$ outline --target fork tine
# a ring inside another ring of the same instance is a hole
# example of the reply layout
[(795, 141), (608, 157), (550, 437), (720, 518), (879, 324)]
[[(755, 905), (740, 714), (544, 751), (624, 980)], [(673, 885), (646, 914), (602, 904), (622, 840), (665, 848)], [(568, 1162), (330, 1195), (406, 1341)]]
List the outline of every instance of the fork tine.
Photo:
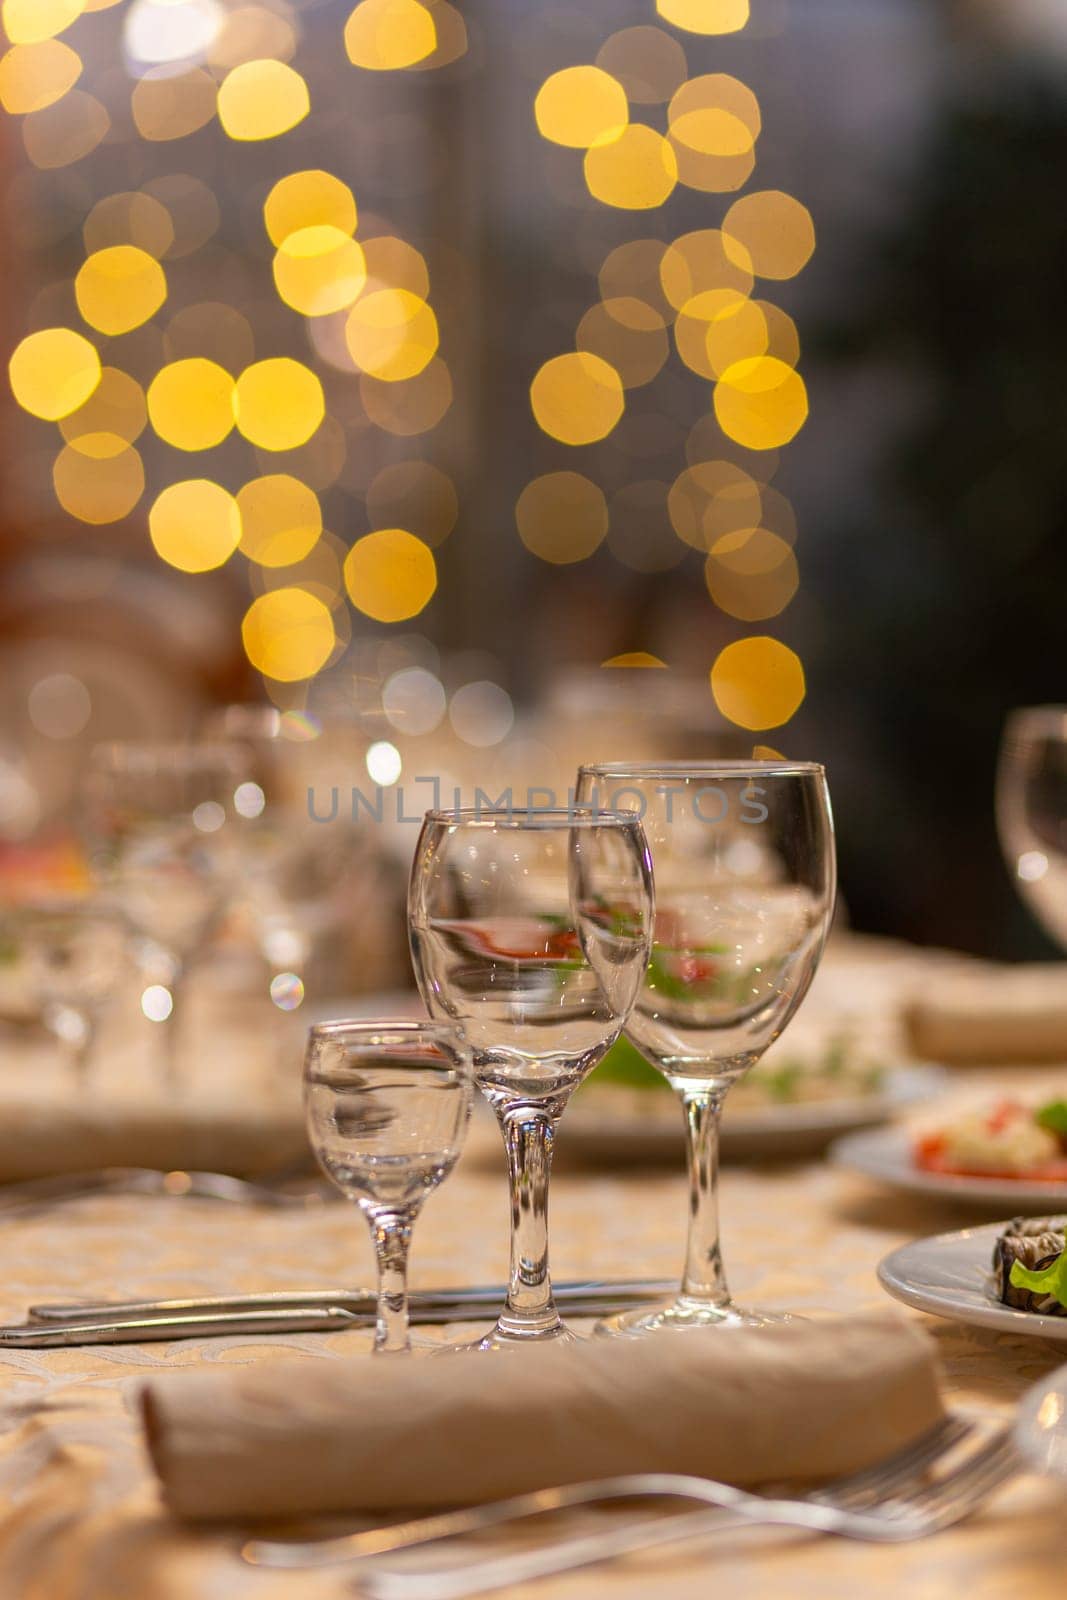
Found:
[(974, 1505), (1020, 1464), (1009, 1432), (1003, 1429), (993, 1436), (985, 1446), (940, 1480), (935, 1480), (902, 1503), (911, 1512), (934, 1515), (945, 1514), (950, 1508)]
[(930, 1466), (975, 1431), (975, 1423), (950, 1415), (910, 1445), (889, 1458), (848, 1477), (837, 1480), (805, 1497), (815, 1503), (838, 1506), (843, 1509), (880, 1499), (924, 1474)]

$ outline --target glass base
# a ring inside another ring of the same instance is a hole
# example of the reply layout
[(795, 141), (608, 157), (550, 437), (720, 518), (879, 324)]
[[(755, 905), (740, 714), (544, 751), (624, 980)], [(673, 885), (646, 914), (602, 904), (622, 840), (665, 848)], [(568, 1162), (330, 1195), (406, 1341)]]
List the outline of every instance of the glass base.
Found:
[(676, 1301), (652, 1308), (645, 1307), (614, 1315), (597, 1322), (594, 1332), (597, 1336), (641, 1337), (658, 1332), (684, 1332), (717, 1328), (754, 1328), (774, 1326), (803, 1319), (794, 1314), (746, 1309), (731, 1302), (716, 1306), (681, 1297)]
[(512, 1349), (518, 1346), (543, 1345), (549, 1343), (556, 1345), (576, 1344), (583, 1341), (560, 1321), (544, 1329), (535, 1328), (524, 1332), (517, 1331), (514, 1323), (499, 1322), (485, 1335), (475, 1340), (443, 1347), (440, 1353), (468, 1353), (489, 1352)]

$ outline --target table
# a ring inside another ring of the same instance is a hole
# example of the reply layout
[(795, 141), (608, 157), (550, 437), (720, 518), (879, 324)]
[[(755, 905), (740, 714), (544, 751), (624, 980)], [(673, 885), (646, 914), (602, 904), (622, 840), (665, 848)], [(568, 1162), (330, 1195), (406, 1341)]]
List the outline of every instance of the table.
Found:
[[(238, 1561), (233, 1531), (185, 1529), (170, 1521), (159, 1505), (132, 1407), (139, 1382), (150, 1373), (208, 1363), (270, 1362), (284, 1356), (333, 1361), (367, 1346), (360, 1333), (0, 1353), (0, 1593), (30, 1600), (320, 1600), (349, 1592), (340, 1572), (281, 1574), (250, 1570)], [(1060, 1486), (1028, 1477), (1009, 1486), (990, 1510), (966, 1526), (913, 1546), (871, 1547), (777, 1531), (735, 1533), (513, 1591), (553, 1600), (595, 1600), (608, 1589), (622, 1600), (680, 1600), (717, 1593), (759, 1600), (800, 1597), (932, 1600), (965, 1595), (994, 1600), (1062, 1595), (1066, 1498)], [(0, 1292), (5, 1320), (20, 1316), (31, 1299), (105, 1291), (119, 1295), (372, 1281), (370, 1247), (361, 1220), (340, 1204), (316, 1214), (238, 1210), (203, 1201), (108, 1198), (5, 1226), (0, 1241)], [(723, 1213), (728, 1263), (737, 1296), (767, 1305), (845, 1309), (884, 1302), (873, 1272), (879, 1258), (898, 1241), (968, 1221), (958, 1211), (913, 1197), (896, 1197), (818, 1164), (783, 1168), (730, 1168), (724, 1175)], [(553, 1197), (554, 1268), (560, 1277), (598, 1273), (672, 1276), (678, 1268), (684, 1212), (683, 1178), (670, 1170), (607, 1174), (560, 1173)], [(415, 1233), (414, 1281), (441, 1285), (462, 1275), (469, 1281), (503, 1280), (506, 1260), (506, 1201), (500, 1158), (491, 1140), (475, 1139), (453, 1177), (430, 1201)], [(1064, 1347), (921, 1319), (938, 1342), (952, 1402), (1002, 1410), (1063, 1359)]]

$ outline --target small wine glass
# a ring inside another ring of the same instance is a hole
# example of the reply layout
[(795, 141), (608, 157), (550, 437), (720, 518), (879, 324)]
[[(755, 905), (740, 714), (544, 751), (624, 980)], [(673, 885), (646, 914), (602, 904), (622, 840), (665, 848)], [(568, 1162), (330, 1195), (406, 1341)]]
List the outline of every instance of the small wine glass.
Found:
[(26, 994), (45, 1026), (67, 1054), (81, 1086), (86, 1084), (93, 1053), (100, 1014), (120, 983), (127, 958), (127, 929), (121, 914), (92, 898), (67, 900), (49, 899), (10, 908), (0, 919), (0, 944), (8, 952), (17, 980), (25, 985)]
[(652, 951), (644, 983), (626, 1027), (627, 1035), (681, 1096), (688, 1140), (689, 1226), (684, 1278), (677, 1299), (667, 1306), (623, 1314), (599, 1325), (599, 1331), (634, 1334), (670, 1329), (758, 1325), (781, 1318), (740, 1308), (731, 1301), (721, 1260), (717, 1204), (719, 1123), (725, 1094), (781, 1033), (808, 991), (829, 930), (835, 895), (834, 835), (825, 773), (819, 764), (763, 761), (726, 761), (701, 763), (600, 764), (579, 769), (578, 799), (589, 805), (631, 809), (643, 819), (656, 873), (656, 908)]
[(998, 829), (1003, 851), (1023, 900), (1053, 939), (1067, 951), (1067, 707), (1051, 706), (1017, 710), (1009, 716), (1002, 738), (997, 777), (996, 802)]
[(460, 1023), (472, 1047), (475, 1079), (498, 1118), (506, 1149), (511, 1193), (511, 1265), (506, 1303), (493, 1331), (473, 1347), (491, 1350), (515, 1341), (569, 1338), (553, 1302), (548, 1263), (548, 1191), (555, 1130), (571, 1094), (619, 1035), (636, 997), (648, 957), (652, 906), (651, 866), (641, 824), (631, 814), (595, 816), (586, 811), (474, 810), (428, 812), (417, 843), (409, 892), (409, 927), (414, 968), (429, 1013)]
[(134, 931), (136, 952), (146, 985), (141, 1006), (149, 1020), (165, 1023), (166, 1063), (172, 1081), (177, 1077), (181, 999), (187, 967), (224, 908), (231, 883), (240, 866), (233, 833), (242, 820), (239, 805), (248, 760), (241, 746), (222, 744), (163, 744), (122, 742), (94, 747), (84, 783), (84, 827), (92, 868), (104, 892), (125, 915)]
[(426, 1198), (452, 1171), (464, 1143), (473, 1098), (470, 1053), (459, 1029), (433, 1022), (335, 1021), (310, 1028), (303, 1071), (308, 1134), (316, 1159), (331, 1182), (360, 1208), (369, 1223), (378, 1267), (379, 1285), (374, 1354), (410, 1351), (407, 1266), (413, 1224)]

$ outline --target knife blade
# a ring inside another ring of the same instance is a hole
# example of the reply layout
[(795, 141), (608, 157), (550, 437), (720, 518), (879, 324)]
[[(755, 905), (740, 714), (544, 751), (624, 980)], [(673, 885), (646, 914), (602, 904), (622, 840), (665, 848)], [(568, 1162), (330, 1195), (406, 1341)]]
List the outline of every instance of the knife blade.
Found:
[[(136, 1300), (64, 1303), (40, 1303), (29, 1306), (27, 1314), (32, 1321), (39, 1322), (212, 1314), (230, 1311), (247, 1313), (334, 1307), (358, 1316), (374, 1317), (377, 1297), (374, 1290), (333, 1288)], [(554, 1295), (560, 1306), (573, 1312), (575, 1301), (593, 1307), (589, 1314), (599, 1314), (671, 1296), (677, 1287), (672, 1282), (649, 1280), (570, 1280), (554, 1284)], [(460, 1320), (458, 1313), (496, 1311), (506, 1295), (502, 1285), (445, 1288), (411, 1293), (409, 1302), (413, 1321), (426, 1320), (437, 1311), (450, 1311), (450, 1320)]]

